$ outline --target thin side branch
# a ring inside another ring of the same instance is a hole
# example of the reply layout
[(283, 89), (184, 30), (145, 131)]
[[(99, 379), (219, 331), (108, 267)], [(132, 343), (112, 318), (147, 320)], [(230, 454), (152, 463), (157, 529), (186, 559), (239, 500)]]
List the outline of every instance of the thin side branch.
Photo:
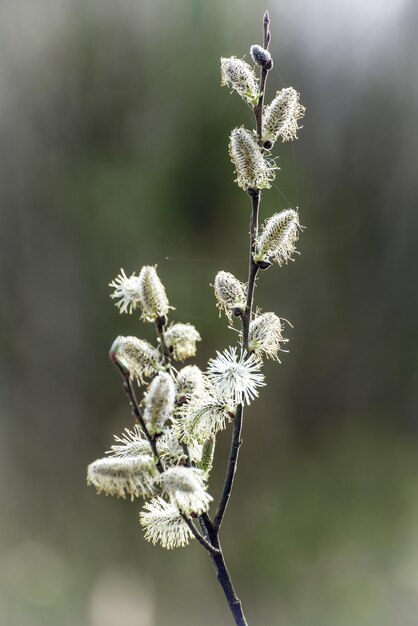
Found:
[(138, 422), (142, 429), (156, 459), (156, 464), (157, 468), (160, 473), (164, 471), (164, 467), (159, 455), (156, 444), (156, 440), (150, 436), (148, 430), (144, 421), (142, 412), (139, 406), (130, 378), (129, 372), (122, 368), (116, 359), (112, 359), (113, 362), (119, 370), (123, 380), (123, 388), (127, 396), (134, 420)]
[(196, 539), (209, 553), (213, 558), (219, 554), (219, 549), (213, 546), (196, 528), (193, 523), (186, 515), (182, 513), (181, 515), (183, 519)]

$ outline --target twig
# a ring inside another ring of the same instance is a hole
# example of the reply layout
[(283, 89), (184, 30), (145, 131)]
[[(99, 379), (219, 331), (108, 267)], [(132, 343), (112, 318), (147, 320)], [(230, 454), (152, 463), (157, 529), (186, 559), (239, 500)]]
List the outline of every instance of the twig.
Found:
[[(261, 94), (257, 104), (254, 108), (254, 113), (256, 121), (256, 129), (259, 140), (261, 141), (262, 137), (262, 118), (263, 106), (267, 76), (269, 70), (262, 68), (261, 73), (259, 90)], [(271, 39), (271, 35), (269, 30), (269, 26), (270, 22), (268, 11), (266, 11), (263, 18), (264, 37), (263, 39), (264, 43), (264, 47), (267, 51)]]
[(237, 467), (237, 464), (239, 449), (242, 443), (241, 437), (243, 410), (243, 406), (241, 403), (237, 408), (234, 418), (234, 425), (227, 471), (220, 500), (213, 523), (213, 527), (218, 534), (229, 500)]
[(216, 557), (220, 552), (220, 550), (212, 545), (196, 528), (191, 520), (183, 513), (181, 513), (181, 516), (186, 523), (192, 533), (198, 541), (209, 553), (212, 558)]
[(165, 364), (169, 366), (170, 360), (170, 352), (166, 345), (165, 340), (164, 329), (167, 321), (165, 316), (155, 319), (155, 325), (156, 329), (159, 340), (160, 350), (162, 356)]

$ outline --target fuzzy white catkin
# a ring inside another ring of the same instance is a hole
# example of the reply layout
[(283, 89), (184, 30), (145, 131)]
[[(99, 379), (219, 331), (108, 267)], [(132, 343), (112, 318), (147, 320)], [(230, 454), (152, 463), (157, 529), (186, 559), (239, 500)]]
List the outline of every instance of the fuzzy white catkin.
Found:
[(274, 143), (279, 138), (284, 142), (297, 139), (298, 121), (305, 115), (305, 108), (299, 102), (300, 95), (294, 88), (290, 87), (277, 92), (276, 96), (271, 103), (264, 108), (263, 112), (262, 135), (263, 144), (268, 141)]
[(181, 404), (190, 399), (195, 394), (199, 394), (199, 392), (203, 390), (204, 384), (204, 379), (202, 371), (196, 365), (188, 365), (181, 369), (178, 374), (176, 382), (176, 401)]
[(143, 496), (147, 497), (154, 494), (154, 484), (156, 473), (155, 463), (153, 457), (149, 455), (140, 455), (135, 457), (127, 457), (123, 458), (113, 457), (108, 457), (96, 460), (88, 466), (87, 473), (87, 484), (94, 485), (98, 493), (124, 498), (129, 495), (132, 501), (135, 497)]
[(139, 277), (133, 273), (129, 278), (123, 269), (121, 269), (120, 274), (108, 285), (114, 288), (114, 292), (109, 296), (113, 299), (117, 299), (120, 300), (114, 304), (120, 309), (120, 313), (131, 313), (141, 305), (141, 299), (139, 282)]
[(221, 270), (216, 275), (214, 283), (214, 291), (217, 302), (217, 306), (221, 312), (222, 308), (230, 321), (232, 323), (232, 315), (242, 315), (246, 306), (246, 285), (239, 281), (232, 273)]
[(251, 105), (256, 104), (260, 96), (258, 82), (254, 72), (248, 63), (233, 56), (228, 58), (221, 58), (221, 85), (227, 86), (238, 93), (243, 99)]
[(288, 262), (291, 258), (294, 252), (300, 226), (298, 213), (292, 209), (287, 209), (268, 218), (265, 223), (256, 243), (256, 251), (254, 255), (254, 260), (258, 262), (266, 260), (275, 262), (282, 265)]
[(142, 310), (142, 319), (153, 322), (159, 318), (164, 317), (168, 314), (169, 304), (164, 287), (156, 272), (156, 266), (143, 266), (139, 275), (139, 283), (140, 303)]
[(229, 151), (231, 160), (235, 167), (235, 172), (238, 177), (234, 180), (242, 190), (270, 188), (270, 183), (275, 177), (275, 167), (273, 163), (266, 159), (253, 133), (242, 127), (233, 129), (230, 136)]
[(186, 323), (175, 323), (166, 329), (164, 335), (165, 342), (171, 353), (173, 358), (177, 361), (183, 361), (196, 355), (196, 342), (201, 341), (201, 338), (199, 333), (193, 325)]
[(154, 375), (162, 366), (161, 354), (150, 344), (146, 341), (133, 336), (119, 336), (112, 346), (115, 352), (116, 358), (123, 366), (127, 368), (132, 379), (136, 379), (138, 383), (143, 384), (145, 379)]
[(144, 404), (143, 418), (149, 433), (152, 436), (163, 431), (164, 425), (171, 415), (174, 408), (175, 398), (175, 388), (174, 383), (170, 375), (165, 372), (160, 372), (152, 381), (145, 395)]
[(113, 436), (116, 443), (112, 445), (110, 450), (105, 453), (107, 454), (122, 458), (129, 457), (134, 457), (152, 453), (150, 445), (148, 441), (143, 434), (138, 424), (135, 424), (132, 430), (125, 428), (123, 433), (120, 437), (115, 435)]
[(169, 468), (159, 476), (159, 481), (162, 491), (162, 495), (169, 497), (171, 502), (177, 506), (179, 510), (187, 515), (194, 514), (200, 514), (208, 510), (209, 505), (213, 498), (206, 490), (204, 483), (204, 474), (202, 470), (191, 467), (180, 466)]
[(280, 344), (286, 342), (282, 334), (283, 327), (280, 318), (272, 312), (266, 312), (255, 316), (250, 325), (248, 347), (249, 351), (254, 353), (257, 358), (261, 359), (264, 355), (275, 360), (279, 360), (278, 353), (280, 350)]
[(225, 428), (226, 423), (231, 420), (234, 410), (234, 399), (222, 397), (210, 384), (206, 384), (205, 389), (198, 393), (192, 396), (189, 402), (181, 406), (177, 411), (178, 417), (175, 424), (175, 428), (181, 441), (190, 445), (197, 441), (202, 444), (210, 437)]
[(261, 364), (254, 355), (246, 356), (245, 354), (238, 356), (235, 347), (229, 347), (221, 353), (217, 352), (217, 357), (208, 361), (207, 375), (214, 388), (221, 396), (232, 399), (235, 405), (242, 403), (245, 404), (250, 404), (253, 399), (258, 396), (258, 387), (265, 385), (264, 376), (260, 371)]
[(140, 514), (140, 523), (144, 530), (145, 539), (155, 544), (159, 543), (163, 548), (171, 549), (186, 546), (193, 537), (193, 534), (182, 517), (178, 509), (174, 504), (167, 502), (162, 497), (158, 497), (145, 504)]

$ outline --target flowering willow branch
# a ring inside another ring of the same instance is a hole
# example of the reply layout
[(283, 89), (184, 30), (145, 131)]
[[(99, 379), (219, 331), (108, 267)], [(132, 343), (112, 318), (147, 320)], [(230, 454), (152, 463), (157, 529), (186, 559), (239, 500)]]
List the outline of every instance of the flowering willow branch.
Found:
[[(248, 188), (248, 194), (250, 195), (252, 208), (249, 235), (249, 258), (246, 307), (242, 315), (242, 354), (248, 351), (249, 332), (253, 306), (256, 278), (260, 268), (255, 262), (253, 256), (255, 252), (258, 229), (258, 219), (261, 197), (261, 193), (259, 189)], [(241, 437), (244, 411), (242, 403), (237, 408), (234, 419), (234, 426), (232, 436), (230, 452), (225, 480), (214, 521), (214, 527), (218, 533), (229, 501), (237, 468), (239, 452), (242, 442)], [(262, 114), (264, 94), (268, 72), (272, 65), (272, 61), (268, 49), (271, 37), (269, 29), (269, 16), (267, 10), (263, 17), (264, 35), (264, 51), (260, 52), (260, 47), (252, 46), (252, 56), (260, 59), (260, 53), (265, 64), (261, 70), (261, 74), (259, 91), (260, 95), (258, 102), (253, 109), (256, 122), (258, 136), (261, 140), (262, 126)]]
[[(230, 87), (253, 109), (256, 129), (236, 128), (230, 133), (229, 152), (234, 165), (237, 185), (246, 192), (251, 202), (249, 233), (247, 282), (243, 283), (231, 273), (222, 270), (217, 273), (213, 284), (217, 308), (226, 315), (230, 325), (240, 318), (239, 348), (230, 346), (209, 360), (205, 372), (194, 365), (183, 366), (184, 361), (195, 356), (200, 334), (192, 324), (169, 320), (170, 304), (163, 284), (158, 276), (156, 266), (146, 265), (136, 274), (127, 275), (123, 269), (110, 285), (114, 290), (111, 296), (122, 314), (140, 312), (141, 321), (155, 325), (157, 345), (133, 336), (119, 336), (112, 345), (109, 356), (119, 370), (135, 422), (134, 428), (115, 438), (115, 443), (102, 459), (98, 459), (88, 466), (87, 481), (100, 493), (123, 498), (142, 498), (146, 501), (139, 515), (145, 539), (168, 550), (185, 546), (195, 538), (208, 552), (236, 625), (247, 626), (241, 603), (235, 591), (227, 568), (220, 541), (220, 529), (231, 495), (241, 445), (244, 408), (256, 399), (266, 380), (261, 371), (264, 357), (279, 360), (278, 354), (284, 341), (282, 321), (272, 312), (254, 311), (254, 295), (258, 273), (276, 263), (280, 268), (292, 259), (300, 229), (298, 213), (293, 209), (286, 209), (269, 217), (259, 230), (258, 223), (262, 189), (270, 188), (277, 169), (269, 151), (276, 142), (297, 139), (298, 121), (305, 113), (297, 92), (291, 87), (282, 89), (268, 105), (264, 105), (267, 77), (273, 63), (268, 47), (270, 42), (269, 17), (266, 11), (263, 20), (263, 46), (251, 45), (251, 56), (260, 73), (259, 78), (249, 64), (235, 56), (221, 59), (221, 83)], [(217, 434), (228, 426), (233, 421), (231, 445), (224, 483), (213, 522), (208, 512), (213, 498), (208, 489)], [(135, 389), (143, 395), (138, 402)]]

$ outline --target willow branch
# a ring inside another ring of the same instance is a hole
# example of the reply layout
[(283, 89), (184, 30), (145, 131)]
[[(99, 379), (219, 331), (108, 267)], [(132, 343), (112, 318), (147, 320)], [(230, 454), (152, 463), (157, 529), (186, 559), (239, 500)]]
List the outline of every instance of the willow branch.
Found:
[[(255, 250), (258, 231), (258, 223), (261, 195), (260, 190), (251, 188), (247, 190), (251, 200), (252, 208), (249, 233), (249, 249), (248, 272), (246, 308), (242, 317), (242, 353), (248, 350), (249, 333), (252, 316), (256, 279), (259, 268), (255, 263), (253, 257)], [(237, 468), (239, 450), (242, 444), (241, 438), (243, 417), (243, 404), (237, 406), (235, 415), (228, 466), (220, 500), (214, 520), (213, 527), (218, 534), (230, 497)], [(268, 71), (264, 67), (261, 71), (259, 90), (261, 94), (258, 103), (253, 109), (257, 128), (257, 134), (260, 140), (262, 135), (262, 120), (264, 93)], [(268, 48), (271, 37), (269, 29), (269, 16), (267, 10), (263, 19), (264, 38), (263, 36), (264, 49)]]

